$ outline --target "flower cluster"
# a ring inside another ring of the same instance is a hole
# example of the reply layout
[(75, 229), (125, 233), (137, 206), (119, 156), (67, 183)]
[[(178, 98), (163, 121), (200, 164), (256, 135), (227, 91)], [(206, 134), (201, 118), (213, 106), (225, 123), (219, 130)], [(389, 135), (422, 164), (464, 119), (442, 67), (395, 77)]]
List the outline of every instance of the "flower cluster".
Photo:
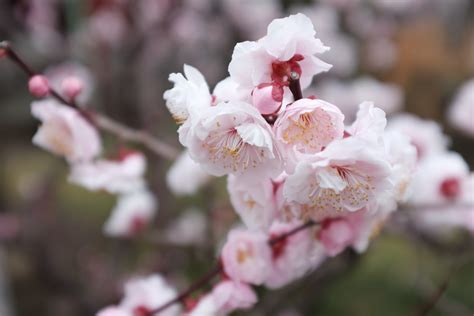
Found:
[[(385, 132), (386, 123), (385, 112), (370, 102), (361, 103), (354, 121), (349, 126), (338, 106), (313, 96), (303, 98), (303, 92), (316, 74), (329, 70), (331, 66), (316, 57), (329, 49), (317, 38), (311, 21), (301, 13), (270, 22), (267, 34), (257, 41), (239, 43), (235, 47), (229, 67), (230, 76), (217, 84), (212, 94), (202, 74), (195, 68), (185, 65), (183, 74), (171, 74), (169, 79), (175, 86), (163, 94), (169, 111), (180, 126), (178, 130), (179, 139), (196, 166), (190, 170), (191, 176), (199, 168), (214, 176), (228, 176), (228, 190), (232, 204), (246, 227), (234, 228), (229, 234), (220, 256), (226, 278), (212, 292), (200, 300), (190, 315), (224, 315), (238, 308), (248, 308), (257, 300), (249, 285), (264, 285), (270, 288), (278, 288), (302, 276), (319, 265), (326, 257), (340, 254), (347, 246), (363, 252), (371, 239), (400, 201), (405, 200), (416, 162), (416, 149), (402, 132)], [(270, 237), (281, 235), (308, 221), (319, 223), (318, 227), (305, 230), (275, 241)], [(228, 302), (224, 304), (214, 295), (219, 287), (226, 288)]]
[[(100, 135), (94, 126), (91, 118), (84, 112), (62, 104), (52, 99), (48, 98), (40, 101), (33, 102), (31, 108), (33, 116), (40, 120), (42, 124), (33, 138), (33, 143), (53, 153), (65, 157), (71, 166), (70, 181), (92, 191), (105, 191), (109, 193), (118, 195), (118, 202), (104, 226), (104, 232), (110, 236), (129, 236), (141, 231), (154, 215), (157, 205), (156, 199), (149, 191), (143, 178), (146, 167), (146, 159), (141, 152), (122, 149), (115, 159), (101, 159), (102, 145)], [(54, 85), (61, 86), (73, 93), (68, 95), (64, 94), (71, 98), (79, 96), (83, 89), (71, 89), (82, 85), (79, 77), (67, 75), (81, 69), (75, 66), (67, 65), (55, 69), (50, 74), (50, 80), (41, 83), (49, 90), (49, 81)], [(35, 75), (30, 82), (30, 90), (32, 80), (39, 77)]]
[[(391, 120), (387, 130), (404, 134), (417, 149), (416, 169), (410, 190), (417, 193), (408, 196), (406, 202), (409, 206), (416, 209), (413, 215), (413, 221), (419, 228), (435, 234), (449, 230), (454, 227), (462, 227), (474, 233), (474, 200), (473, 196), (474, 184), (474, 173), (470, 172), (468, 165), (458, 153), (448, 150), (449, 138), (443, 134), (441, 127), (436, 122), (424, 120), (408, 114), (401, 114)], [(469, 117), (468, 110), (464, 115)]]

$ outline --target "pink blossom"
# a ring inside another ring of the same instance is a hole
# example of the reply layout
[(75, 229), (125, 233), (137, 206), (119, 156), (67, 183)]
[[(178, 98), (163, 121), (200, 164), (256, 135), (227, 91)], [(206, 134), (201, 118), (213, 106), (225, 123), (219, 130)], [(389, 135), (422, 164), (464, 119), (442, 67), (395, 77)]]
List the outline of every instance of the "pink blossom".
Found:
[(468, 188), (464, 185), (469, 176), (469, 168), (467, 164), (460, 155), (454, 152), (448, 152), (443, 154), (433, 155), (427, 158), (419, 165), (413, 181), (413, 190), (417, 194), (413, 194), (408, 202), (418, 205), (441, 205), (458, 200), (467, 193), (466, 191)]
[(168, 187), (175, 195), (190, 195), (194, 194), (211, 179), (210, 175), (204, 171), (202, 167), (193, 160), (191, 158), (188, 151), (184, 151), (173, 164), (166, 175), (166, 179)]
[(356, 119), (350, 127), (348, 127), (347, 132), (351, 135), (370, 142), (381, 145), (383, 144), (383, 137), (385, 129), (387, 122), (385, 112), (379, 108), (374, 106), (373, 102), (364, 102), (359, 105), (359, 109), (356, 116)]
[(52, 100), (43, 100), (32, 103), (31, 108), (32, 115), (40, 120), (42, 124), (33, 138), (33, 143), (56, 154), (64, 156), (69, 162), (87, 162), (99, 155), (101, 148), (101, 141), (98, 133), (94, 127), (79, 113), (72, 108), (61, 105), (56, 101)]
[(222, 281), (213, 288), (212, 293), (213, 298), (215, 302), (218, 307), (219, 311), (226, 315), (236, 310), (246, 310), (254, 306), (257, 301), (257, 296), (251, 287), (247, 284), (238, 282), (230, 281)]
[(146, 161), (144, 155), (138, 152), (133, 152), (120, 160), (100, 160), (93, 162), (73, 165), (69, 179), (71, 182), (82, 186), (91, 191), (104, 190), (110, 193), (126, 193), (136, 191), (144, 188), (144, 182), (143, 177), (146, 167)]
[(29, 79), (28, 86), (30, 92), (33, 96), (38, 97), (44, 97), (48, 95), (50, 91), (50, 88), (48, 80), (45, 76), (41, 75), (34, 75)]
[(448, 137), (444, 135), (440, 126), (436, 122), (422, 119), (410, 114), (399, 114), (389, 120), (387, 128), (388, 132), (394, 130), (406, 135), (410, 138), (412, 144), (416, 147), (419, 160), (421, 160), (434, 154), (438, 154), (445, 151), (449, 143)]
[(227, 241), (222, 250), (222, 260), (225, 272), (232, 280), (236, 281), (249, 283), (257, 285), (262, 284), (266, 279), (268, 272), (268, 268), (271, 263), (271, 250), (269, 245), (267, 236), (261, 232), (255, 231), (250, 231), (238, 228), (230, 231), (227, 238)]
[(249, 181), (244, 178), (230, 175), (228, 178), (228, 183), (227, 187), (230, 197), (231, 202), (235, 210), (239, 215), (246, 226), (250, 229), (268, 229), (273, 221), (278, 215), (274, 188), (275, 190), (275, 185), (271, 179), (259, 179), (256, 181)]
[[(157, 273), (148, 277), (132, 279), (125, 284), (125, 291), (124, 296), (119, 305), (120, 308), (127, 311), (133, 315), (135, 315), (140, 312), (145, 313), (159, 307), (177, 296), (177, 291), (169, 285), (163, 277)], [(176, 304), (155, 315), (160, 316), (176, 316), (180, 315), (181, 307)]]
[(289, 152), (293, 151), (297, 154), (314, 154), (319, 152), (336, 139), (342, 139), (344, 132), (344, 116), (337, 107), (327, 102), (321, 100), (305, 99), (301, 99), (290, 105), (282, 115), (280, 115), (274, 125), (274, 130), (276, 139), (285, 145)]
[(464, 132), (474, 138), (474, 79), (471, 79), (462, 85), (457, 94), (449, 109), (448, 113), (448, 117), (451, 124), (455, 127)]
[(319, 220), (329, 217), (336, 217), (366, 208), (372, 211), (377, 209), (377, 198), (393, 188), (390, 179), (391, 167), (383, 151), (377, 150), (375, 145), (354, 137), (350, 137), (340, 140), (333, 141), (324, 151), (315, 155), (313, 161), (302, 161), (296, 166), (295, 173), (288, 176), (284, 184), (283, 194), (287, 202), (295, 202), (297, 207), (293, 207), (294, 215), (298, 218)]
[[(272, 289), (279, 288), (301, 277), (310, 270), (316, 268), (324, 259), (325, 255), (321, 247), (318, 247), (314, 234), (314, 230), (310, 229), (306, 229), (278, 242), (272, 246), (272, 262), (269, 268), (270, 271), (265, 282), (265, 286)], [(302, 224), (300, 222), (286, 223), (276, 222), (270, 227), (270, 234), (273, 238), (281, 235)]]
[(157, 209), (157, 202), (153, 194), (147, 191), (140, 191), (121, 195), (118, 200), (118, 201), (109, 218), (104, 225), (104, 230), (105, 234), (114, 237), (126, 237), (131, 236), (141, 231), (151, 220)]
[(171, 73), (168, 80), (174, 83), (174, 87), (166, 91), (163, 96), (166, 101), (166, 105), (168, 109), (177, 123), (184, 123), (188, 118), (191, 113), (198, 113), (211, 105), (212, 98), (206, 81), (202, 74), (195, 68), (188, 65), (184, 65), (184, 76), (180, 73)]
[(205, 171), (213, 175), (219, 176), (227, 174), (246, 175), (256, 177), (264, 175), (269, 176), (280, 173), (282, 169), (282, 161), (280, 153), (272, 137), (271, 128), (254, 107), (246, 103), (237, 101), (230, 101), (203, 110), (199, 116), (181, 126), (179, 130), (180, 141), (189, 151), (191, 158), (201, 165)]
[(262, 84), (275, 82), (286, 86), (290, 79), (291, 73), (295, 73), (300, 77), (302, 88), (306, 88), (310, 83), (313, 76), (321, 72), (329, 70), (331, 66), (315, 57), (316, 54), (321, 54), (329, 49), (320, 40), (316, 38), (314, 28), (310, 20), (304, 14), (296, 14), (285, 18), (273, 20), (268, 26), (267, 35), (256, 42), (244, 42), (236, 44), (229, 67), (229, 72), (232, 78), (238, 83), (240, 88), (249, 91)]

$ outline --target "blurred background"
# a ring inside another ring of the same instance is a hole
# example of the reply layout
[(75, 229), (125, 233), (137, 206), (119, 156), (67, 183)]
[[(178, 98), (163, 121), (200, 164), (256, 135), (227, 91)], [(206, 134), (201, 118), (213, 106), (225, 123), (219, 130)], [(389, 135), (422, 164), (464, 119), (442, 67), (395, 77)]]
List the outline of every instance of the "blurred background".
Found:
[[(162, 96), (169, 87), (168, 73), (181, 71), (184, 63), (195, 66), (204, 74), (211, 88), (228, 75), (227, 68), (235, 42), (257, 39), (265, 34), (267, 25), (272, 19), (298, 12), (304, 13), (312, 19), (318, 35), (332, 49), (321, 58), (335, 65), (330, 72), (316, 77), (310, 92), (341, 107), (348, 117), (354, 114), (360, 100), (373, 100), (390, 115), (404, 111), (438, 122), (451, 139), (451, 148), (460, 153), (472, 168), (474, 164), (474, 140), (449, 124), (446, 113), (460, 87), (474, 76), (474, 0), (323, 0), (319, 1), (255, 0), (1, 0), (0, 5), (0, 40), (10, 40), (18, 52), (39, 71), (51, 74), (73, 68), (88, 84), (85, 105), (134, 128), (147, 131), (179, 149), (175, 124), (165, 107)], [(160, 204), (158, 215), (149, 229), (134, 238), (116, 239), (103, 236), (102, 227), (116, 200), (106, 193), (92, 193), (67, 182), (68, 167), (65, 161), (34, 146), (30, 141), (39, 123), (30, 114), (31, 97), (28, 92), (26, 76), (5, 58), (0, 60), (0, 287), (0, 316), (72, 316), (89, 315), (120, 298), (123, 282), (131, 276), (160, 271), (182, 289), (207, 269), (229, 227), (238, 220), (229, 203), (224, 179), (216, 179), (193, 196), (177, 197), (168, 188), (165, 179), (171, 163), (134, 144), (126, 144), (109, 135), (103, 135), (108, 154), (112, 155), (122, 145), (143, 150), (148, 156), (147, 179)], [(241, 315), (417, 315), (446, 281), (450, 280), (446, 291), (428, 315), (471, 315), (474, 311), (474, 255), (471, 237), (461, 233), (444, 240), (426, 240), (392, 232), (388, 229), (371, 246), (366, 254), (357, 258), (349, 253), (331, 260), (308, 277), (278, 291), (261, 291), (262, 299), (255, 310)]]

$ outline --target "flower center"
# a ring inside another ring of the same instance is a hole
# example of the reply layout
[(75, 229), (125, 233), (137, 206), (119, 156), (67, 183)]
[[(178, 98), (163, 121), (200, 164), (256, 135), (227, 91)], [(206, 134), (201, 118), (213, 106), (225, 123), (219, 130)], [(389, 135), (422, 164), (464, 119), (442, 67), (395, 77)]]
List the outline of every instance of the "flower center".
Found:
[(304, 113), (295, 118), (290, 116), (287, 127), (283, 132), (282, 138), (285, 143), (292, 145), (296, 145), (298, 150), (305, 153), (314, 153), (320, 151), (325, 146), (335, 139), (334, 126), (329, 115), (319, 108), (313, 111)]
[(291, 72), (297, 73), (300, 77), (302, 72), (301, 68), (298, 62), (304, 59), (303, 55), (297, 54), (287, 61), (279, 61), (277, 60), (272, 63), (272, 73), (271, 77), (274, 82), (279, 83), (283, 85), (288, 85), (291, 78)]
[(215, 164), (220, 164), (225, 169), (230, 169), (234, 172), (241, 170), (245, 170), (251, 167), (255, 168), (259, 163), (265, 159), (265, 151), (262, 149), (252, 145), (245, 143), (235, 128), (231, 129), (211, 132), (203, 146), (207, 149), (210, 161)]
[(451, 177), (446, 179), (441, 183), (440, 187), (440, 191), (442, 195), (446, 198), (451, 200), (456, 198), (460, 195), (461, 191), (461, 185), (459, 179), (454, 177)]

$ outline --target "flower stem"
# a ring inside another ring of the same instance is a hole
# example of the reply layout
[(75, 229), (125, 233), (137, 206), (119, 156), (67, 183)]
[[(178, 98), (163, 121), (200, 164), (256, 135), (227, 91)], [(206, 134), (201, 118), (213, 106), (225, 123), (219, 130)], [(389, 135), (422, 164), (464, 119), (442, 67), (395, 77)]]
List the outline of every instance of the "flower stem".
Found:
[(290, 76), (289, 84), (289, 88), (291, 92), (293, 95), (295, 101), (302, 99), (303, 97), (300, 81), (300, 77), (298, 73), (294, 72), (292, 72)]

